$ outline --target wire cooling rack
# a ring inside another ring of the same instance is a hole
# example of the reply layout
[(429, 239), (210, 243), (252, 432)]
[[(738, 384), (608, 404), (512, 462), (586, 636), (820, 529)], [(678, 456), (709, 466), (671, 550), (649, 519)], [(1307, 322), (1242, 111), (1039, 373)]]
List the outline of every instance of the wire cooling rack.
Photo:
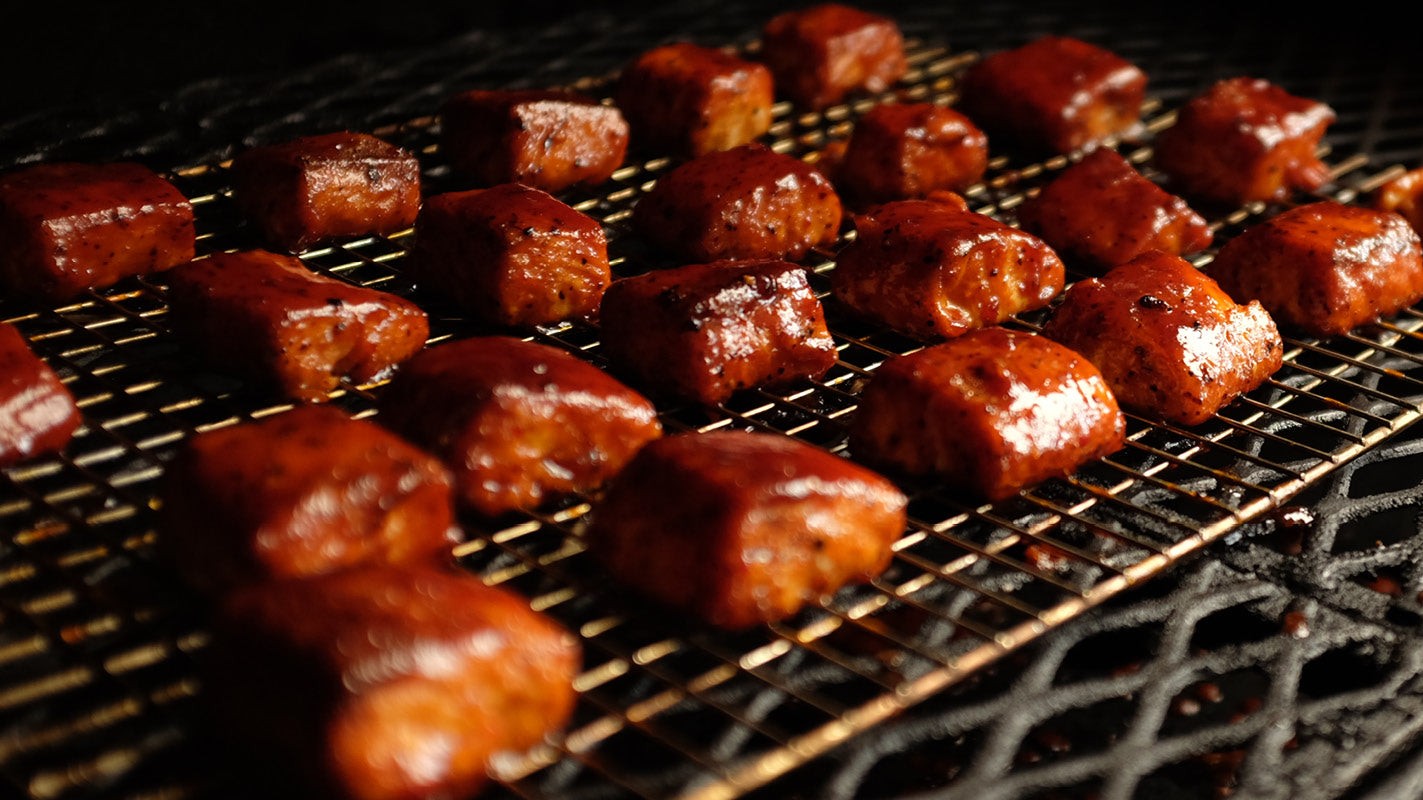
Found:
[[(580, 635), (586, 654), (575, 721), (556, 742), (499, 763), (493, 795), (532, 797), (733, 797), (753, 792), (822, 754), (863, 743), (909, 709), (925, 704), (1213, 542), (1239, 532), (1384, 443), (1417, 418), (1423, 393), (1423, 316), (1412, 310), (1368, 329), (1327, 341), (1288, 339), (1285, 367), (1266, 384), (1203, 425), (1187, 429), (1131, 418), (1127, 448), (1062, 480), (1047, 481), (1002, 504), (978, 505), (925, 481), (911, 486), (911, 522), (888, 573), (782, 623), (735, 635), (699, 629), (629, 601), (601, 578), (582, 549), (581, 526), (593, 498), (578, 497), (500, 525), (466, 518), (467, 538), (453, 553), (466, 568), (524, 595)], [(0, 523), (7, 531), (0, 576), (5, 625), (0, 637), (0, 759), (8, 779), (33, 797), (206, 795), (243, 771), (211, 750), (196, 713), (202, 693), (190, 660), (204, 645), (203, 610), (151, 556), (157, 481), (176, 446), (198, 431), (279, 413), (289, 407), (193, 359), (167, 327), (166, 286), (160, 274), (54, 309), (3, 309), (78, 396), (87, 423), (65, 454), (7, 470), (0, 500)], [(825, 378), (782, 392), (747, 391), (718, 408), (663, 407), (668, 430), (771, 430), (840, 452), (860, 385), (883, 360), (925, 344), (857, 321), (837, 308), (825, 290), (834, 247), (806, 259), (839, 346), (838, 364)], [(432, 343), (488, 332), (413, 287), (401, 270), (411, 233), (348, 241), (302, 254), (312, 270), (416, 298), (432, 315)], [(607, 186), (566, 199), (606, 225), (617, 274), (633, 274), (661, 263), (626, 226), (631, 205), (674, 162), (654, 154), (636, 154)], [(171, 178), (196, 205), (202, 253), (256, 245), (229, 201), (225, 160), (171, 169)], [(999, 153), (985, 182), (966, 194), (974, 208), (1012, 222), (1016, 205), (1069, 163), (1067, 157), (1034, 162)], [(781, 104), (768, 139), (776, 149), (812, 161), (880, 97), (864, 97), (821, 114), (798, 114)], [(952, 103), (956, 76), (977, 57), (920, 37), (912, 43), (912, 73), (893, 95)], [(456, 186), (439, 158), (434, 117), (414, 116), (373, 130), (422, 156), (428, 193)], [(1327, 153), (1334, 179), (1315, 197), (1351, 202), (1398, 169), (1360, 155)], [(570, 322), (528, 335), (603, 365), (596, 326)], [(1171, 104), (1158, 95), (1148, 104), (1148, 136), (1117, 146), (1149, 174), (1150, 134), (1169, 124)], [(1280, 209), (1258, 205), (1212, 213), (1218, 242)], [(380, 384), (336, 391), (330, 401), (361, 417), (372, 415)], [(606, 88), (606, 74), (575, 82), (593, 93)], [(1012, 324), (1034, 328), (1042, 316), (1029, 314)]]

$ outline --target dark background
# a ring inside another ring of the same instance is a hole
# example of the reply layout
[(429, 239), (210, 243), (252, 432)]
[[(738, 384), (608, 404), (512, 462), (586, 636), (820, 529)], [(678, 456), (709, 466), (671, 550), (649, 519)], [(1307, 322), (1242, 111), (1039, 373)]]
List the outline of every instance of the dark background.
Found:
[[(644, 0), (573, 2), (566, 0), (501, 0), (495, 3), (400, 0), (335, 4), (251, 0), (241, 3), (112, 3), (90, 8), (61, 3), (30, 5), (31, 24), (0, 24), (0, 74), (7, 77), (0, 98), (0, 112), (8, 121), (29, 115), (61, 113), (99, 116), (131, 105), (156, 101), (184, 86), (220, 77), (278, 75), (351, 53), (386, 54), (443, 41), (475, 29), (514, 30), (543, 25), (573, 13), (594, 10), (616, 14), (640, 14), (658, 7)], [(1372, 4), (1361, 14), (1349, 8), (1204, 0), (1187, 4), (1085, 0), (1075, 6), (1108, 6), (1126, 22), (1144, 16), (1179, 18), (1184, 25), (1206, 19), (1228, 37), (1243, 29), (1283, 40), (1307, 37), (1322, 49), (1418, 48), (1411, 38), (1417, 27), (1390, 4)], [(891, 11), (914, 3), (871, 0), (859, 5)], [(1062, 1), (1022, 0), (1025, 15), (1039, 6), (1063, 6)], [(805, 3), (766, 2), (767, 14)]]

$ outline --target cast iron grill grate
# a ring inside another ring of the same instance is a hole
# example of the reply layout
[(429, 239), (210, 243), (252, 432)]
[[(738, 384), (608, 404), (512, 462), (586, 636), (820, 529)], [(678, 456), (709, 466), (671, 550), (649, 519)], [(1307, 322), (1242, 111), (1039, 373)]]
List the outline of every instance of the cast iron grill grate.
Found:
[[(1391, 623), (1408, 603), (1401, 593), (1386, 608), (1323, 595), (1306, 608), (1313, 636), (1260, 645), (1225, 643), (1226, 656), (1206, 657), (1190, 647), (1212, 630), (1204, 607), (1247, 608), (1242, 618), (1279, 619), (1300, 585), (1326, 587), (1319, 574), (1288, 574), (1288, 559), (1262, 556), (1276, 581), (1255, 583), (1226, 566), (1212, 565), (1175, 582), (1165, 596), (1071, 629), (1133, 630), (1142, 664), (1120, 676), (1088, 658), (1073, 683), (1097, 683), (1094, 691), (1065, 688), (1048, 667), (1093, 640), (1063, 635), (1041, 650), (1022, 647), (1142, 583), (1216, 539), (1241, 533), (1299, 492), (1387, 449), (1394, 434), (1416, 419), (1423, 396), (1423, 316), (1411, 312), (1370, 330), (1326, 342), (1291, 340), (1286, 369), (1208, 424), (1188, 430), (1132, 420), (1129, 447), (1065, 480), (1048, 482), (998, 506), (975, 506), (926, 484), (911, 486), (913, 522), (887, 575), (783, 624), (731, 637), (629, 605), (599, 579), (582, 551), (579, 529), (588, 497), (496, 526), (470, 521), (470, 539), (455, 552), (466, 567), (519, 592), (579, 633), (588, 654), (578, 717), (560, 743), (500, 765), (502, 781), (491, 793), (526, 797), (735, 796), (801, 773), (792, 768), (825, 752), (852, 752), (826, 789), (847, 796), (863, 790), (869, 773), (894, 769), (903, 711), (1016, 677), (1016, 671), (984, 669), (1006, 657), (1033, 659), (1010, 698), (1056, 714), (1004, 711), (981, 697), (935, 730), (978, 742), (953, 786), (992, 796), (1016, 796), (1044, 788), (1115, 794), (1168, 780), (1175, 756), (1280, 745), (1268, 727), (1274, 718), (1327, 719), (1342, 706), (1331, 691), (1311, 702), (1307, 667), (1329, 653), (1365, 648), (1358, 663), (1377, 663), (1346, 710), (1415, 690), (1416, 670)], [(203, 648), (202, 611), (151, 557), (153, 505), (165, 461), (179, 442), (200, 430), (284, 411), (268, 397), (193, 362), (168, 332), (162, 276), (52, 310), (4, 309), (80, 397), (88, 424), (64, 456), (9, 470), (0, 504), (0, 522), (11, 535), (0, 546), (0, 727), (0, 767), (9, 782), (31, 797), (188, 796), (211, 793), (232, 773), (202, 742), (190, 657)], [(720, 409), (667, 408), (664, 417), (672, 430), (732, 427), (775, 431), (840, 451), (859, 383), (887, 358), (924, 344), (848, 320), (830, 305), (841, 361), (825, 379), (786, 393), (746, 392)], [(309, 267), (347, 280), (417, 297), (434, 316), (432, 343), (482, 332), (410, 286), (400, 271), (409, 233), (351, 241), (303, 254)], [(628, 208), (670, 161), (637, 158), (600, 192), (572, 199), (608, 226), (621, 275), (656, 265), (625, 228)], [(1214, 720), (1177, 737), (1165, 709), (1186, 676), (1235, 671), (1260, 707), (1235, 722)], [(209, 159), (172, 175), (198, 208), (201, 253), (253, 245), (228, 202), (222, 160)], [(1150, 693), (1104, 757), (1053, 759), (1052, 722), (1135, 693)], [(1024, 162), (999, 154), (990, 181), (968, 194), (975, 208), (1004, 216), (1067, 161)], [(938, 46), (940, 36), (919, 38), (906, 97), (952, 101), (953, 78), (975, 55)], [(818, 115), (796, 115), (778, 107), (776, 149), (810, 158), (873, 100)], [(1351, 201), (1393, 170), (1335, 145), (1333, 182), (1319, 195)], [(429, 191), (451, 186), (435, 148), (431, 118), (410, 114), (379, 131), (425, 156)], [(555, 34), (529, 45), (533, 60), (563, 68), (600, 60), (598, 36), (573, 49)], [(1200, 64), (1148, 70), (1164, 86), (1151, 105), (1152, 127), (1159, 130)], [(533, 336), (600, 362), (595, 327), (569, 323)], [(418, 59), (371, 79), (433, 105), (440, 92), (410, 90), (437, 61)], [(1222, 238), (1277, 209), (1251, 206), (1215, 218)], [(380, 386), (348, 388), (332, 402), (367, 416)], [(1317, 764), (1326, 731), (1295, 743), (1291, 763)], [(514, 82), (513, 67), (483, 64), (464, 73), (490, 83)], [(1024, 773), (1005, 769), (1018, 751), (1052, 763)], [(833, 251), (808, 261), (822, 294)], [(1167, 627), (1171, 647), (1142, 645), (1154, 623)], [(1120, 49), (1129, 56), (1160, 51), (1148, 36)], [(1149, 142), (1122, 142), (1122, 150), (1144, 165)], [(720, 42), (747, 41), (742, 27), (716, 30)], [(1400, 710), (1394, 745), (1416, 725)], [(1359, 559), (1357, 575), (1380, 568), (1376, 559)], [(1125, 752), (1154, 754), (1127, 769)], [(1416, 543), (1394, 543), (1403, 564)], [(1394, 579), (1414, 588), (1415, 572)]]

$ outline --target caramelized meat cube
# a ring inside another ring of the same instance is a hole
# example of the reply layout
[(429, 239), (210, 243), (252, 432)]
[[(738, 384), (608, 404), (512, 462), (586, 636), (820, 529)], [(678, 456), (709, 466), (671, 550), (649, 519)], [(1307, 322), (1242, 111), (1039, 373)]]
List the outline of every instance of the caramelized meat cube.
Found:
[(1014, 314), (1044, 307), (1065, 287), (1065, 269), (1057, 254), (1037, 237), (992, 218), (937, 199), (892, 201), (856, 217), (856, 239), (842, 250), (830, 278), (832, 294), (839, 302), (861, 315), (907, 334), (928, 338), (958, 336), (970, 330), (1000, 323)]
[(1285, 201), (1293, 191), (1313, 191), (1328, 181), (1329, 169), (1315, 154), (1324, 133), (1337, 116), (1329, 106), (1311, 99), (1294, 96), (1281, 87), (1261, 79), (1238, 77), (1216, 82), (1180, 107), (1174, 124), (1156, 136), (1154, 162), (1182, 195), (1231, 205), (1255, 201)]
[(205, 431), (186, 441), (167, 469), (160, 516), (160, 546), (188, 584), (215, 596), (245, 585), (277, 578), (307, 576), (370, 563), (436, 562), (454, 544), (452, 477), (441, 462), (373, 422), (352, 418), (331, 406), (299, 406), (287, 412), (258, 421)]
[(132, 163), (101, 164), (47, 163), (23, 168), (0, 177), (0, 279), (8, 293), (28, 299), (52, 302), (68, 301), (87, 289), (105, 289), (128, 277), (153, 274), (187, 262), (195, 256), (194, 214), (188, 199), (172, 184), (143, 165)]
[(813, 247), (833, 243), (838, 235), (843, 212), (839, 195), (820, 171), (798, 158), (777, 153), (761, 143), (751, 143), (728, 150), (705, 154), (681, 164), (659, 178), (651, 190), (637, 202), (633, 210), (633, 224), (638, 233), (667, 252), (698, 262), (728, 259), (800, 259)]
[(800, 108), (818, 110), (837, 104), (855, 91), (883, 92), (908, 72), (901, 31), (893, 19), (841, 4), (827, 3), (784, 12), (771, 18), (762, 29), (761, 58), (770, 68), (778, 91)]
[(1290, 209), (1252, 226), (1223, 245), (1208, 270), (1221, 287), (1240, 303), (1257, 298), (1279, 324), (1315, 336), (1332, 336), (1391, 315), (1423, 298), (1423, 261), (1419, 236), (1399, 214), (1325, 200)]
[(1181, 198), (1171, 194), (1146, 177), (1116, 151), (1104, 148), (1095, 150), (1057, 176), (1039, 194), (1025, 201), (1017, 213), (1023, 228), (1039, 236), (1065, 258), (1074, 259), (1096, 272), (1112, 268), (1152, 249), (1177, 256), (1204, 250), (1214, 239), (1208, 223)]
[(1282, 365), (1283, 343), (1274, 321), (1257, 301), (1237, 305), (1210, 277), (1179, 257), (1158, 251), (1145, 253), (1109, 271), (1104, 277), (1084, 280), (1069, 288), (1042, 333), (1087, 357), (1101, 371), (1121, 406), (1150, 417), (1186, 425), (1201, 424), (1233, 399), (1259, 386)]
[(8, 323), (0, 323), (0, 468), (7, 467), (43, 454), (59, 451), (69, 443), (82, 418), (72, 394), (49, 365), (35, 354), (18, 328)]
[(724, 261), (655, 271), (616, 281), (605, 296), (601, 320), (604, 350), (615, 368), (632, 376), (635, 383), (659, 394), (710, 404), (722, 403), (743, 387), (779, 387), (806, 378), (819, 378), (834, 365), (837, 352), (818, 297), (811, 288), (804, 269), (785, 261)]
[(1373, 207), (1380, 210), (1396, 212), (1403, 216), (1415, 230), (1423, 234), (1423, 168), (1416, 168), (1388, 181), (1373, 192), (1369, 199)]
[(959, 108), (993, 136), (1034, 152), (1063, 154), (1082, 149), (1093, 149), (1112, 136), (1137, 134), (1148, 78), (1142, 70), (1111, 51), (1074, 37), (1043, 36), (1015, 49), (993, 53), (970, 67), (963, 79)]
[(988, 138), (969, 118), (953, 109), (930, 103), (887, 103), (875, 106), (856, 122), (843, 156), (834, 172), (835, 181), (842, 194), (860, 203), (878, 203), (901, 199), (922, 198), (938, 190), (961, 191), (981, 180), (988, 168)]
[(581, 645), (566, 629), (510, 591), (486, 585), (479, 577), (450, 567), (380, 565), (247, 586), (224, 598), (215, 611), (210, 646), (201, 656), (204, 694), (215, 729), (242, 754), (276, 765), (318, 796), (370, 800), (468, 797), (487, 784), (490, 758), (499, 753), (526, 750), (566, 727), (578, 699), (572, 682), (581, 666)]
[(428, 198), (417, 221), (409, 271), (423, 289), (429, 290), (482, 320), (508, 326), (527, 327), (594, 315), (611, 280), (606, 236), (600, 223), (543, 191), (519, 184), (503, 184), (489, 188), (439, 194)]
[(775, 93), (771, 73), (764, 64), (746, 60), (722, 49), (680, 42), (654, 48), (638, 56), (620, 75), (616, 89), (616, 104), (628, 121), (634, 146), (650, 151), (666, 151), (678, 155), (700, 155), (749, 143), (769, 131)]
[(886, 361), (875, 371), (862, 393), (850, 430), (850, 451), (857, 460), (905, 475), (932, 477), (991, 501), (1003, 500), (1026, 487), (1073, 472), (1086, 463), (1119, 450), (1124, 445), (1125, 419), (1111, 390), (1098, 368), (1077, 352), (1040, 335), (993, 326)]
[(320, 403), (345, 379), (360, 384), (381, 380), (424, 345), (430, 332), (426, 313), (413, 303), (393, 294), (357, 286), (311, 272), (296, 257), (256, 250), (210, 255), (171, 272), (170, 306), (177, 338), (196, 348), (213, 366), (276, 388), (287, 398)]
[(734, 629), (780, 620), (849, 584), (874, 579), (889, 566), (893, 545), (905, 529), (907, 498), (892, 482), (864, 467), (803, 442), (776, 434), (728, 430), (670, 436), (649, 444), (625, 467), (594, 512), (588, 535), (589, 550), (614, 578), (658, 601), (721, 628)]
[(452, 96), (442, 107), (440, 119), (440, 148), (454, 172), (483, 186), (516, 182), (553, 193), (576, 187), (594, 186), (607, 180), (622, 164), (628, 147), (629, 127), (620, 110), (574, 92), (541, 90), (473, 90)]
[(654, 407), (647, 399), (590, 363), (553, 347), (499, 335), (456, 340), (425, 350), (405, 365), (380, 397), (378, 421), (440, 457), (454, 473), (458, 497), (470, 508), (489, 517), (517, 509), (532, 509), (553, 498), (598, 488), (618, 471), (642, 445), (663, 433)]
[(377, 137), (362, 133), (337, 132), (252, 148), (237, 155), (231, 165), (233, 199), (241, 213), (253, 224), (266, 244), (293, 254), (328, 240), (372, 234), (389, 234), (412, 226), (421, 204), (420, 164), (414, 155)]

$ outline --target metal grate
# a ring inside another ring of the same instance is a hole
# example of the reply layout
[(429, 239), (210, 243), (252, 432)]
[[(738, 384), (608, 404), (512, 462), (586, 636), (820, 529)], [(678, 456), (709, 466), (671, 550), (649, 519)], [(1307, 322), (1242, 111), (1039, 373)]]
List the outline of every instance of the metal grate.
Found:
[[(1329, 341), (1288, 340), (1285, 367), (1267, 384), (1200, 427), (1185, 429), (1131, 419), (1126, 449), (1063, 480), (1048, 481), (1005, 503), (978, 507), (925, 482), (911, 486), (911, 522), (889, 573), (781, 624), (736, 635), (696, 629), (627, 601), (603, 581), (582, 550), (580, 528), (589, 498), (576, 498), (497, 530), (467, 519), (469, 538), (454, 554), (488, 581), (512, 588), (580, 634), (587, 656), (576, 720), (559, 742), (502, 764), (493, 797), (732, 797), (754, 791), (824, 752), (861, 743), (907, 709), (941, 696), (1042, 636), (1273, 510), (1414, 421), (1423, 407), (1423, 315), (1412, 311), (1374, 328)], [(151, 557), (155, 485), (176, 445), (197, 431), (272, 414), (289, 408), (192, 360), (167, 327), (162, 276), (49, 310), (0, 309), (63, 375), (84, 409), (87, 423), (63, 456), (8, 470), (0, 497), (0, 526), (13, 533), (0, 546), (0, 766), (7, 781), (31, 797), (192, 796), (241, 779), (241, 770), (205, 744), (189, 657), (204, 646), (203, 610)], [(840, 452), (860, 382), (886, 359), (924, 343), (853, 321), (827, 297), (827, 312), (840, 349), (839, 363), (824, 379), (785, 393), (747, 391), (719, 409), (664, 408), (670, 431), (730, 427), (776, 431)], [(303, 254), (312, 270), (414, 297), (432, 314), (432, 343), (485, 332), (412, 287), (400, 270), (410, 239), (408, 233), (340, 243)], [(607, 226), (617, 274), (632, 274), (660, 263), (626, 230), (629, 208), (671, 161), (637, 157), (598, 192), (568, 198)], [(214, 159), (171, 175), (198, 210), (200, 253), (256, 245), (228, 201), (225, 163)], [(999, 154), (988, 181), (966, 194), (975, 208), (1012, 222), (1014, 207), (1068, 162), (1061, 158), (1038, 163)], [(875, 100), (867, 99), (817, 115), (776, 109), (775, 149), (811, 159)], [(902, 97), (952, 102), (955, 75), (976, 57), (920, 39)], [(376, 131), (422, 155), (428, 192), (454, 187), (434, 144), (433, 118), (419, 117)], [(1394, 170), (1345, 153), (1320, 196), (1351, 201)], [(602, 363), (594, 326), (566, 323), (532, 336)], [(1278, 209), (1253, 206), (1217, 215), (1218, 242)], [(332, 401), (359, 416), (372, 415), (378, 384), (339, 391)], [(834, 254), (825, 250), (807, 262), (822, 297)], [(1153, 131), (1168, 124), (1170, 104), (1157, 95), (1150, 110)], [(1127, 143), (1121, 149), (1145, 168), (1149, 143)], [(1287, 594), (1268, 587), (1243, 592), (1256, 599)], [(1232, 730), (1242, 739), (1258, 734), (1263, 721)], [(1216, 583), (1232, 576), (1224, 566), (1210, 573)], [(1034, 328), (1040, 313), (1015, 323)]]

